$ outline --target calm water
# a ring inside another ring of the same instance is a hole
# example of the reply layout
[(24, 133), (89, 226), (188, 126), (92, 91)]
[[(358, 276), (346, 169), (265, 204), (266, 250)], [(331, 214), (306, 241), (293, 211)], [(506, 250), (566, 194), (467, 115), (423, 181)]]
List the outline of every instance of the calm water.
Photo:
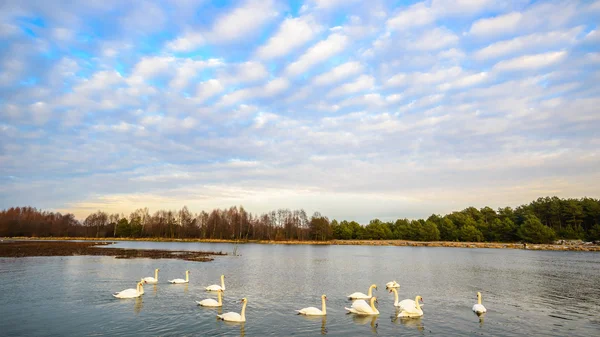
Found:
[[(156, 260), (144, 259), (120, 260), (109, 257), (70, 257), (0, 258), (0, 334), (4, 336), (74, 336), (189, 335), (302, 336), (326, 334), (335, 336), (350, 335), (454, 335), (511, 336), (528, 335), (551, 336), (598, 336), (600, 332), (600, 253), (444, 248), (345, 246), (302, 246), (245, 244), (239, 246), (240, 257), (217, 257), (214, 262), (201, 263), (173, 260)], [(371, 283), (377, 283), (380, 315), (376, 317), (359, 317), (345, 314), (344, 306), (350, 306), (345, 296), (355, 291), (366, 292)], [(424, 315), (421, 319), (396, 320), (392, 294), (385, 291), (385, 283), (395, 279), (400, 283), (399, 298), (424, 297)], [(232, 252), (234, 246), (226, 244), (121, 242), (115, 246), (140, 249), (217, 250)], [(135, 286), (135, 280), (152, 275), (154, 268), (160, 268), (159, 285), (145, 285), (145, 294), (139, 299), (114, 299), (111, 293)], [(227, 275), (223, 309), (198, 307), (194, 301), (217, 296), (202, 289), (206, 286), (219, 283), (220, 274)], [(216, 313), (241, 310), (238, 300), (247, 297), (246, 324), (233, 324), (215, 320)], [(327, 319), (298, 316), (293, 310), (309, 306), (320, 307), (320, 296), (323, 292), (328, 296)], [(481, 291), (488, 312), (482, 320), (470, 310), (476, 299), (476, 291)], [(183, 278), (185, 269), (190, 269), (190, 283), (186, 285), (170, 285), (166, 279)]]

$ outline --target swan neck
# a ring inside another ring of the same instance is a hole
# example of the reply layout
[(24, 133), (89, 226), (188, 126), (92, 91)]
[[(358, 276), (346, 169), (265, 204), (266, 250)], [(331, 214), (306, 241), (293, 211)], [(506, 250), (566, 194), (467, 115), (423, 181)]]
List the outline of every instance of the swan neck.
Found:
[(481, 295), (482, 294), (478, 293), (478, 304), (481, 305), (482, 304), (482, 300)]
[(185, 281), (188, 282), (189, 282), (189, 272), (186, 271), (186, 277)]
[(376, 309), (374, 303), (375, 303), (375, 299), (373, 296), (370, 301), (370, 304), (371, 308), (374, 312), (378, 310)]
[(141, 282), (138, 284), (139, 290), (138, 288), (138, 293), (143, 294), (144, 294), (143, 284)]
[(372, 286), (370, 286), (368, 290), (368, 296), (371, 297), (372, 295), (372, 291), (374, 287)]
[(224, 281), (224, 277), (222, 274), (221, 279), (221, 287), (224, 291), (225, 288)]
[(245, 320), (245, 311), (247, 303), (248, 302), (244, 302), (242, 307), (241, 314), (241, 318), (244, 322)]
[(155, 280), (158, 280), (158, 269), (156, 269), (155, 272)]
[(421, 310), (420, 303), (419, 304), (419, 299), (418, 295), (415, 299), (416, 307), (417, 310)]
[(392, 290), (394, 293), (394, 305), (397, 306), (398, 304), (398, 293), (396, 289), (394, 288), (392, 288)]
[(324, 298), (322, 298), (322, 311), (325, 316), (326, 313), (326, 299)]

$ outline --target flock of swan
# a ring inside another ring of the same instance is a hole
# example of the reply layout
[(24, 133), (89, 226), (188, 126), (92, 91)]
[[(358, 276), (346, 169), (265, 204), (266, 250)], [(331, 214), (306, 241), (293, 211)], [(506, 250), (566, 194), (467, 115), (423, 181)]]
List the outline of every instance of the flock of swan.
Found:
[[(398, 302), (398, 290), (401, 286), (395, 281), (391, 281), (386, 284), (386, 288), (389, 292), (394, 294), (394, 306), (399, 308), (400, 312), (396, 317), (403, 318), (423, 317), (423, 311), (421, 307), (423, 301), (422, 297), (417, 295), (414, 300), (410, 299), (405, 299)], [(379, 315), (379, 311), (375, 306), (377, 299), (372, 293), (374, 289), (377, 290), (377, 286), (373, 283), (369, 288), (367, 294), (356, 292), (346, 296), (353, 301), (350, 307), (345, 307), (348, 313), (359, 315)], [(112, 294), (117, 298), (134, 298), (139, 297), (144, 294), (143, 284), (157, 284), (159, 269), (155, 269), (155, 273), (154, 277), (146, 277), (141, 279), (137, 284), (136, 289), (128, 289)], [(218, 300), (210, 299), (205, 299), (201, 301), (196, 301), (197, 305), (208, 307), (222, 307), (222, 294), (225, 290), (224, 275), (221, 275), (221, 285), (216, 284), (208, 286), (204, 289), (207, 291), (217, 292)], [(245, 311), (248, 300), (244, 297), (240, 302), (242, 305), (241, 313), (233, 312), (229, 312), (216, 316), (221, 320), (233, 322), (246, 322)], [(299, 315), (316, 316), (326, 316), (326, 295), (322, 295), (321, 300), (322, 304), (321, 309), (314, 307), (307, 307), (296, 311)], [(477, 292), (477, 303), (473, 305), (472, 309), (476, 314), (480, 315), (486, 312), (486, 308), (482, 304), (482, 297), (480, 292)], [(189, 283), (189, 270), (185, 270), (185, 279), (180, 278), (167, 281), (172, 284), (184, 284)]]

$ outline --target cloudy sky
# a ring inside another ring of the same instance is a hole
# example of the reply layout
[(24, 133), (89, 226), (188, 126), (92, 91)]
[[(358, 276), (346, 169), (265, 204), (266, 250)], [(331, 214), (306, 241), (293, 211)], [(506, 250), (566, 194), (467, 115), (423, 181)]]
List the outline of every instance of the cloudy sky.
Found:
[(4, 0), (0, 5), (0, 208), (23, 205), (74, 213), (79, 219), (96, 210), (128, 213), (136, 208), (178, 209), (185, 205), (193, 212), (240, 205), (255, 213), (284, 208), (318, 211), (332, 218), (354, 220), (414, 218), (476, 206), (516, 206), (541, 196), (600, 197), (600, 1), (453, 0), (409, 1), (296, 0), (292, 1), (128, 1), (112, 0), (62, 1)]

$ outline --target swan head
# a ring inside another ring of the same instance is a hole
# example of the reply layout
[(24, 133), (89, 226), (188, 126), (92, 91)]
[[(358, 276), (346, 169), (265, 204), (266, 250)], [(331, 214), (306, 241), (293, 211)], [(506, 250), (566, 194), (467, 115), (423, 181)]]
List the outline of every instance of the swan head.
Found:
[(225, 277), (225, 275), (221, 275), (221, 279), (224, 279)]
[(420, 296), (416, 296), (415, 302), (416, 300), (416, 302), (420, 301), (424, 303), (423, 298)]
[(328, 299), (327, 298), (325, 294), (324, 294), (320, 297), (324, 300)]
[(377, 285), (376, 284), (373, 284), (369, 287), (375, 288), (373, 289), (377, 290)]
[(480, 298), (481, 297), (481, 293), (479, 292), (477, 292), (477, 297)]
[(247, 301), (247, 299), (246, 298), (242, 298), (240, 301), (240, 303), (246, 303)]

